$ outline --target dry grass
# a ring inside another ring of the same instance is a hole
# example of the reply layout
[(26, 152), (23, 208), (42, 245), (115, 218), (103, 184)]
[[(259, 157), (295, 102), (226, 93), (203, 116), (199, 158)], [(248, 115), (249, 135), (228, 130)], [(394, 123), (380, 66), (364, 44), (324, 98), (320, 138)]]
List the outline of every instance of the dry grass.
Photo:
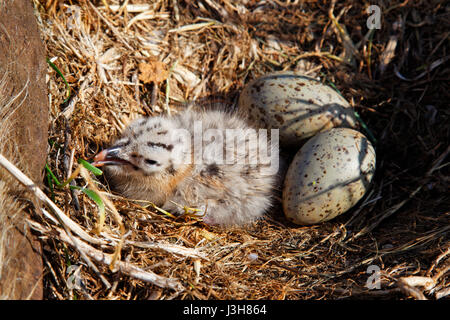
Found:
[[(47, 48), (47, 54), (66, 77), (74, 94), (65, 104), (66, 93), (63, 81), (49, 68), (49, 84), (51, 117), (49, 165), (58, 177), (67, 177), (72, 168), (70, 157), (88, 159), (115, 137), (131, 119), (144, 115), (152, 116), (162, 112), (176, 112), (181, 102), (221, 96), (233, 104), (245, 83), (258, 76), (276, 70), (297, 70), (309, 73), (335, 85), (357, 110), (377, 139), (377, 173), (371, 190), (356, 208), (332, 221), (311, 227), (299, 227), (286, 222), (280, 209), (274, 209), (267, 220), (258, 222), (248, 228), (222, 230), (188, 219), (174, 220), (155, 210), (116, 196), (110, 198), (122, 217), (127, 232), (120, 260), (161, 276), (178, 280), (181, 286), (178, 290), (163, 288), (138, 279), (123, 271), (113, 272), (94, 258), (98, 273), (89, 268), (78, 250), (61, 240), (49, 220), (40, 220), (46, 267), (45, 286), (47, 299), (87, 298), (105, 299), (316, 299), (365, 298), (373, 299), (440, 298), (449, 294), (449, 240), (450, 222), (448, 186), (449, 88), (449, 8), (440, 1), (375, 1), (382, 9), (381, 29), (370, 33), (366, 26), (368, 2), (347, 0), (336, 4), (326, 1), (257, 1), (204, 0), (194, 2), (160, 0), (134, 10), (137, 1), (125, 1), (121, 8), (119, 1), (74, 1), (66, 4), (50, 0), (37, 4), (40, 15), (40, 26)], [(64, 191), (54, 191), (57, 205), (91, 235), (97, 224), (97, 208), (89, 198)], [(139, 63), (152, 63), (157, 58), (170, 75), (158, 84), (140, 81)], [(135, 242), (150, 242), (165, 245), (173, 244), (200, 250), (207, 258), (193, 258), (160, 249), (139, 247)], [(366, 285), (369, 275), (366, 271), (371, 264), (381, 269), (381, 290), (369, 290)], [(120, 227), (108, 213), (104, 231), (97, 238), (121, 238)], [(408, 282), (409, 276), (425, 276), (434, 283), (425, 287)], [(76, 289), (66, 284), (75, 268), (82, 282)], [(112, 254), (115, 246), (91, 244), (93, 248)], [(76, 183), (83, 186), (86, 180), (79, 178)], [(108, 190), (104, 180), (99, 189)]]

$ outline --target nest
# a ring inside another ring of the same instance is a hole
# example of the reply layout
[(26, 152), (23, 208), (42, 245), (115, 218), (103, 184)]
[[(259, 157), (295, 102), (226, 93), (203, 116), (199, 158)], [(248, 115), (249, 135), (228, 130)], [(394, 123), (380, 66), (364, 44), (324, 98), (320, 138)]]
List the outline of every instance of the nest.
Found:
[[(35, 3), (48, 58), (64, 76), (67, 83), (49, 66), (48, 81), (51, 117), (48, 165), (55, 176), (64, 181), (77, 168), (77, 159), (90, 159), (117, 136), (129, 121), (137, 117), (176, 112), (187, 101), (222, 98), (233, 104), (246, 82), (269, 72), (283, 70), (302, 71), (336, 87), (360, 115), (377, 141), (377, 170), (371, 189), (355, 208), (331, 221), (303, 228), (288, 222), (278, 206), (266, 218), (247, 227), (223, 229), (209, 226), (189, 216), (175, 219), (155, 209), (111, 193), (106, 181), (85, 173), (71, 183), (96, 188), (108, 202), (103, 227), (99, 230), (99, 207), (87, 195), (64, 188), (50, 190), (48, 182), (44, 191), (61, 211), (58, 220), (38, 209), (30, 222), (42, 241), (45, 266), (45, 296), (49, 299), (340, 299), (347, 298), (388, 299), (438, 299), (449, 295), (450, 225), (448, 186), (449, 88), (449, 7), (441, 1), (375, 1), (380, 11), (380, 29), (367, 29), (369, 16), (376, 20), (367, 10), (369, 3), (358, 1), (224, 1), (214, 0), (190, 1), (162, 0), (144, 4), (140, 1), (73, 1), (69, 3), (49, 0)], [(61, 227), (62, 216), (69, 217), (73, 224)]]

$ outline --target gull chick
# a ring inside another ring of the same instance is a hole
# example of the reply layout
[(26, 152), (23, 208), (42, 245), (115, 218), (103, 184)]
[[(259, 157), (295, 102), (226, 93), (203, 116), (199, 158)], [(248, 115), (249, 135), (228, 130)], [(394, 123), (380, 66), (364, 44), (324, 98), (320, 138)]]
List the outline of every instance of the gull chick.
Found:
[[(262, 217), (271, 205), (278, 166), (278, 139), (266, 139), (265, 143), (257, 143), (254, 133), (259, 133), (251, 128), (241, 117), (234, 113), (217, 110), (187, 110), (171, 117), (163, 116), (136, 119), (126, 128), (119, 139), (109, 148), (100, 152), (94, 159), (96, 166), (106, 165), (105, 173), (113, 189), (129, 198), (149, 201), (174, 214), (184, 213), (184, 207), (198, 208), (207, 224), (224, 226), (243, 225)], [(267, 155), (272, 161), (262, 163), (260, 155)], [(228, 138), (233, 131), (232, 139)]]

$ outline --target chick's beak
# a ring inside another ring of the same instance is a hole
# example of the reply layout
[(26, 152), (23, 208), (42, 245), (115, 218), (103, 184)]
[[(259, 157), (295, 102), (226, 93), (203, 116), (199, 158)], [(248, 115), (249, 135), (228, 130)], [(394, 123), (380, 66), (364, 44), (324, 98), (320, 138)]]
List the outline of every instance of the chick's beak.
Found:
[(97, 167), (105, 165), (124, 165), (129, 163), (126, 159), (121, 159), (119, 155), (120, 153), (120, 148), (114, 147), (113, 148), (105, 149), (103, 150), (94, 157), (94, 161), (92, 164)]

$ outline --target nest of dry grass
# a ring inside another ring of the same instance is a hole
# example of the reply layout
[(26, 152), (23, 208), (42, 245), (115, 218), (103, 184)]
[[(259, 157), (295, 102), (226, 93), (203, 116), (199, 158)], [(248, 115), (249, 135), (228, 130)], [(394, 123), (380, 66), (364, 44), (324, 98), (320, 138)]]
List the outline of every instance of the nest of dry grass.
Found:
[[(189, 218), (175, 220), (150, 207), (143, 207), (132, 200), (110, 195), (106, 181), (100, 179), (99, 190), (106, 192), (120, 215), (120, 220), (108, 208), (103, 231), (96, 236), (93, 232), (97, 226), (98, 208), (90, 198), (65, 189), (53, 191), (55, 204), (98, 244), (63, 230), (43, 215), (33, 217), (34, 227), (43, 242), (46, 297), (50, 299), (88, 298), (101, 299), (330, 299), (352, 298), (415, 299), (448, 297), (450, 290), (449, 267), (450, 263), (448, 173), (449, 101), (449, 8), (441, 1), (339, 1), (225, 1), (214, 0), (190, 1), (162, 0), (139, 6), (140, 1), (74, 1), (66, 4), (50, 0), (35, 3), (48, 56), (66, 78), (73, 94), (68, 102), (64, 83), (49, 66), (48, 81), (51, 117), (48, 165), (61, 180), (69, 176), (79, 158), (90, 159), (135, 117), (175, 111), (185, 101), (222, 97), (233, 104), (244, 84), (257, 76), (276, 70), (299, 70), (319, 77), (325, 82), (333, 83), (355, 108), (377, 139), (377, 169), (372, 188), (355, 209), (329, 222), (309, 227), (298, 227), (285, 220), (280, 209), (273, 209), (267, 220), (257, 222), (247, 228), (222, 229), (208, 226)], [(366, 10), (371, 3), (381, 8), (381, 29), (367, 30), (366, 23), (369, 16)], [(141, 76), (145, 65), (160, 77)], [(373, 276), (379, 275), (378, 289), (369, 288)], [(82, 187), (93, 177), (74, 180)], [(161, 282), (149, 281), (148, 274), (156, 275)], [(121, 245), (120, 257), (114, 255)]]

